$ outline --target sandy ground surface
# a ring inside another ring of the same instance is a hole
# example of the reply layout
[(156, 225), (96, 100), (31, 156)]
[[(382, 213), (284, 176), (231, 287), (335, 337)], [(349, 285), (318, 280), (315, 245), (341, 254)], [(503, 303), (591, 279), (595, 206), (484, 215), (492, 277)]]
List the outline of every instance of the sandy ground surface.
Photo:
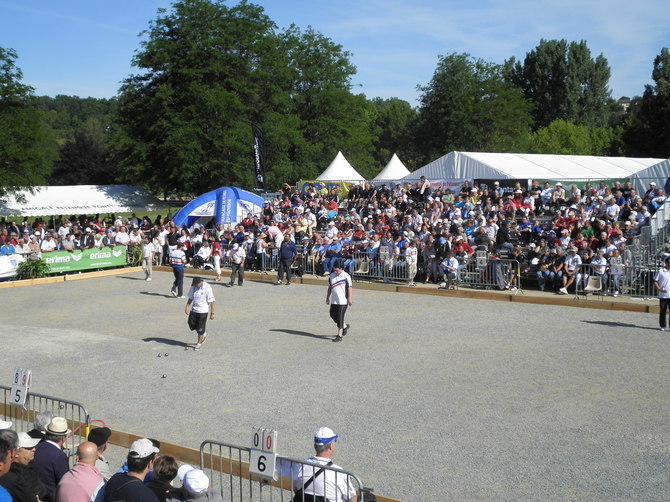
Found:
[(115, 429), (150, 436), (197, 449), (204, 438), (249, 446), (252, 425), (277, 429), (279, 454), (301, 458), (311, 454), (311, 437), (317, 428), (326, 424), (341, 436), (335, 460), (380, 493), (404, 500), (504, 501), (511, 500), (666, 500), (670, 477), (670, 386), (668, 382), (670, 335), (657, 330), (656, 315), (355, 290), (354, 305), (347, 314), (352, 330), (342, 343), (331, 343), (335, 330), (325, 304), (325, 287), (296, 284), (286, 287), (247, 279), (243, 287), (226, 288), (214, 282), (218, 318), (209, 322), (209, 338), (201, 351), (183, 349), (196, 338), (187, 330), (183, 301), (170, 296), (171, 274), (155, 272), (153, 282), (145, 282), (141, 273), (0, 290), (4, 314), (0, 329), (5, 385), (14, 366), (33, 369), (33, 391), (82, 402), (93, 416)]

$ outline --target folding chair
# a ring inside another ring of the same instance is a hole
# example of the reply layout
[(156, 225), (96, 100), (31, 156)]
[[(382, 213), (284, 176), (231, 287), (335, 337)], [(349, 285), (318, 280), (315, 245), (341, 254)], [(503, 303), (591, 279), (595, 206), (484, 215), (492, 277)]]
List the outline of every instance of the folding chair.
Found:
[[(590, 275), (587, 281), (587, 283), (583, 290), (586, 297), (590, 291), (593, 293), (598, 292), (602, 293), (602, 278), (599, 276)], [(599, 300), (603, 300), (603, 296), (601, 295)]]

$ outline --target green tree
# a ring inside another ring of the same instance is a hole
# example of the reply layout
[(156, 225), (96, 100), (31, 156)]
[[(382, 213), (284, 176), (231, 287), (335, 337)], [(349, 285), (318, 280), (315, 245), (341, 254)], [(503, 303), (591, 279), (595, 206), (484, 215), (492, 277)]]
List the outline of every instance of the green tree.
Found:
[(261, 128), (265, 139), (267, 178), (270, 185), (304, 176), (313, 176), (341, 149), (353, 163), (372, 166), (372, 137), (370, 127), (375, 111), (362, 95), (351, 94), (350, 77), (356, 69), (348, 62), (348, 53), (312, 29), (303, 32), (293, 26), (280, 34), (275, 33), (276, 26), (260, 7), (243, 1), (233, 7), (227, 7), (222, 0), (182, 0), (173, 4), (170, 11), (161, 9), (156, 20), (152, 21), (132, 64), (144, 71), (126, 79), (121, 90), (114, 146), (126, 180), (141, 183), (165, 193), (195, 194), (223, 185), (251, 186), (253, 178), (251, 147), (251, 125)]
[(113, 184), (118, 174), (116, 165), (111, 161), (106, 130), (97, 118), (91, 118), (75, 131), (72, 139), (66, 141), (60, 149), (59, 158), (55, 164), (51, 177), (51, 185), (98, 184)]
[(529, 136), (528, 144), (525, 150), (531, 153), (535, 153), (563, 155), (595, 155), (599, 156), (616, 155), (621, 133), (621, 128), (600, 128), (592, 129), (585, 126), (580, 126), (560, 119), (554, 121), (547, 127), (539, 129)]
[(655, 85), (646, 85), (642, 98), (633, 100), (625, 126), (624, 141), (626, 154), (633, 156), (666, 158), (670, 157), (670, 123), (668, 119), (670, 115), (670, 54), (667, 48), (663, 48), (654, 61), (652, 75)]
[(416, 154), (412, 146), (412, 131), (417, 119), (417, 112), (408, 102), (395, 98), (386, 99), (374, 98), (371, 103), (376, 107), (377, 115), (373, 125), (373, 130), (376, 137), (374, 158), (377, 164), (383, 166), (388, 162), (395, 152), (408, 167), (418, 167), (416, 160)]
[(52, 137), (44, 114), (37, 109), (31, 87), (21, 83), (22, 73), (15, 63), (17, 56), (15, 50), (0, 48), (0, 125), (0, 196), (25, 188), (46, 184), (56, 153), (56, 145)]
[(511, 151), (517, 148), (519, 141), (529, 130), (531, 120), (528, 103), (524, 100), (519, 89), (504, 81), (501, 67), (463, 54), (441, 56), (433, 78), (427, 86), (419, 87), (421, 93), (416, 143), (426, 156), (424, 162), (453, 150), (476, 151)]
[[(144, 71), (126, 79), (120, 91), (118, 133), (116, 137), (116, 148), (124, 168), (124, 178), (145, 184), (164, 193), (194, 194), (227, 184), (249, 187), (252, 183), (251, 122), (262, 125), (269, 99), (277, 94), (276, 89), (286, 65), (286, 57), (279, 53), (273, 39), (273, 22), (262, 12), (262, 8), (243, 2), (228, 9), (222, 1), (184, 0), (173, 4), (170, 12), (160, 9), (156, 20), (151, 22), (141, 49), (134, 58), (133, 64)], [(274, 109), (279, 110), (287, 104), (279, 102)], [(272, 120), (280, 121), (275, 113)]]
[[(293, 25), (280, 34), (280, 50), (289, 56), (290, 83), (287, 89), (292, 101), (292, 111), (299, 124), (298, 129), (299, 137), (291, 150), (290, 159), (295, 167), (294, 174), (301, 176), (315, 176), (334, 158), (338, 150), (342, 151), (353, 166), (363, 175), (370, 175), (378, 171), (372, 154), (374, 137), (371, 129), (377, 112), (362, 94), (354, 95), (351, 91), (351, 78), (357, 70), (349, 61), (350, 53), (310, 27), (304, 31)], [(300, 166), (308, 166), (307, 170)]]
[(56, 95), (56, 97), (40, 96), (35, 98), (40, 110), (48, 114), (51, 127), (58, 142), (62, 145), (65, 141), (73, 139), (76, 130), (84, 126), (87, 121), (94, 119), (98, 121), (104, 129), (109, 127), (116, 112), (117, 99), (82, 98), (75, 96)]
[(593, 59), (585, 41), (568, 43), (564, 40), (546, 40), (542, 39), (535, 49), (527, 53), (523, 64), (513, 58), (505, 62), (505, 75), (507, 80), (522, 90), (525, 98), (534, 105), (533, 116), (536, 128), (546, 127), (556, 119), (562, 119), (576, 124), (591, 127), (604, 127), (608, 125), (611, 97), (608, 85), (611, 72), (606, 59), (602, 54)]

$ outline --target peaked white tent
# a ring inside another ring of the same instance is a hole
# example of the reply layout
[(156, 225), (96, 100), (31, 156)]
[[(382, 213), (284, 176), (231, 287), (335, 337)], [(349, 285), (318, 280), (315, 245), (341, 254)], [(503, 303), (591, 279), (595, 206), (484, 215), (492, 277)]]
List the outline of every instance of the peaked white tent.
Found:
[(378, 175), (374, 179), (373, 181), (392, 181), (399, 180), (410, 174), (410, 172), (400, 160), (395, 152), (391, 159)]
[(363, 181), (366, 179), (358, 173), (351, 165), (340, 151), (338, 151), (337, 155), (330, 164), (316, 179), (318, 181), (345, 181), (356, 182)]
[(424, 176), (428, 179), (503, 179), (593, 180), (629, 178), (639, 172), (664, 161), (664, 159), (562, 155), (462, 152), (451, 152), (404, 177), (404, 181), (410, 182)]

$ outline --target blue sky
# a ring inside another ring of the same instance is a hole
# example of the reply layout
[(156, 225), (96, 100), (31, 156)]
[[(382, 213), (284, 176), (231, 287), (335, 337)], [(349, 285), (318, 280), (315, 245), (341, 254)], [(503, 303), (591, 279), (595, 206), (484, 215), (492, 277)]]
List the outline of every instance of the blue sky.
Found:
[[(612, 70), (610, 85), (613, 97), (642, 95), (645, 84), (650, 84), (653, 61), (663, 47), (670, 46), (670, 2), (663, 0), (640, 0), (633, 2), (618, 0), (565, 0), (557, 1), (527, 0), (476, 0), (468, 2), (452, 0), (419, 0), (407, 1), (385, 0), (332, 1), (312, 0), (256, 0), (281, 29), (293, 23), (304, 29), (309, 25), (353, 54), (351, 60), (359, 71), (353, 80), (356, 92), (363, 92), (368, 97), (398, 97), (416, 105), (419, 94), (416, 88), (429, 82), (436, 67), (438, 55), (465, 52), (490, 62), (499, 63), (512, 56), (521, 59), (543, 39), (586, 40), (593, 56), (603, 52)], [(23, 82), (34, 87), (36, 94), (53, 96), (60, 94), (109, 98), (115, 95), (122, 80), (135, 70), (129, 65), (133, 54), (139, 47), (139, 34), (156, 15), (157, 8), (170, 6), (170, 0), (0, 0), (0, 47), (15, 49), (19, 55), (17, 64), (24, 74)]]

